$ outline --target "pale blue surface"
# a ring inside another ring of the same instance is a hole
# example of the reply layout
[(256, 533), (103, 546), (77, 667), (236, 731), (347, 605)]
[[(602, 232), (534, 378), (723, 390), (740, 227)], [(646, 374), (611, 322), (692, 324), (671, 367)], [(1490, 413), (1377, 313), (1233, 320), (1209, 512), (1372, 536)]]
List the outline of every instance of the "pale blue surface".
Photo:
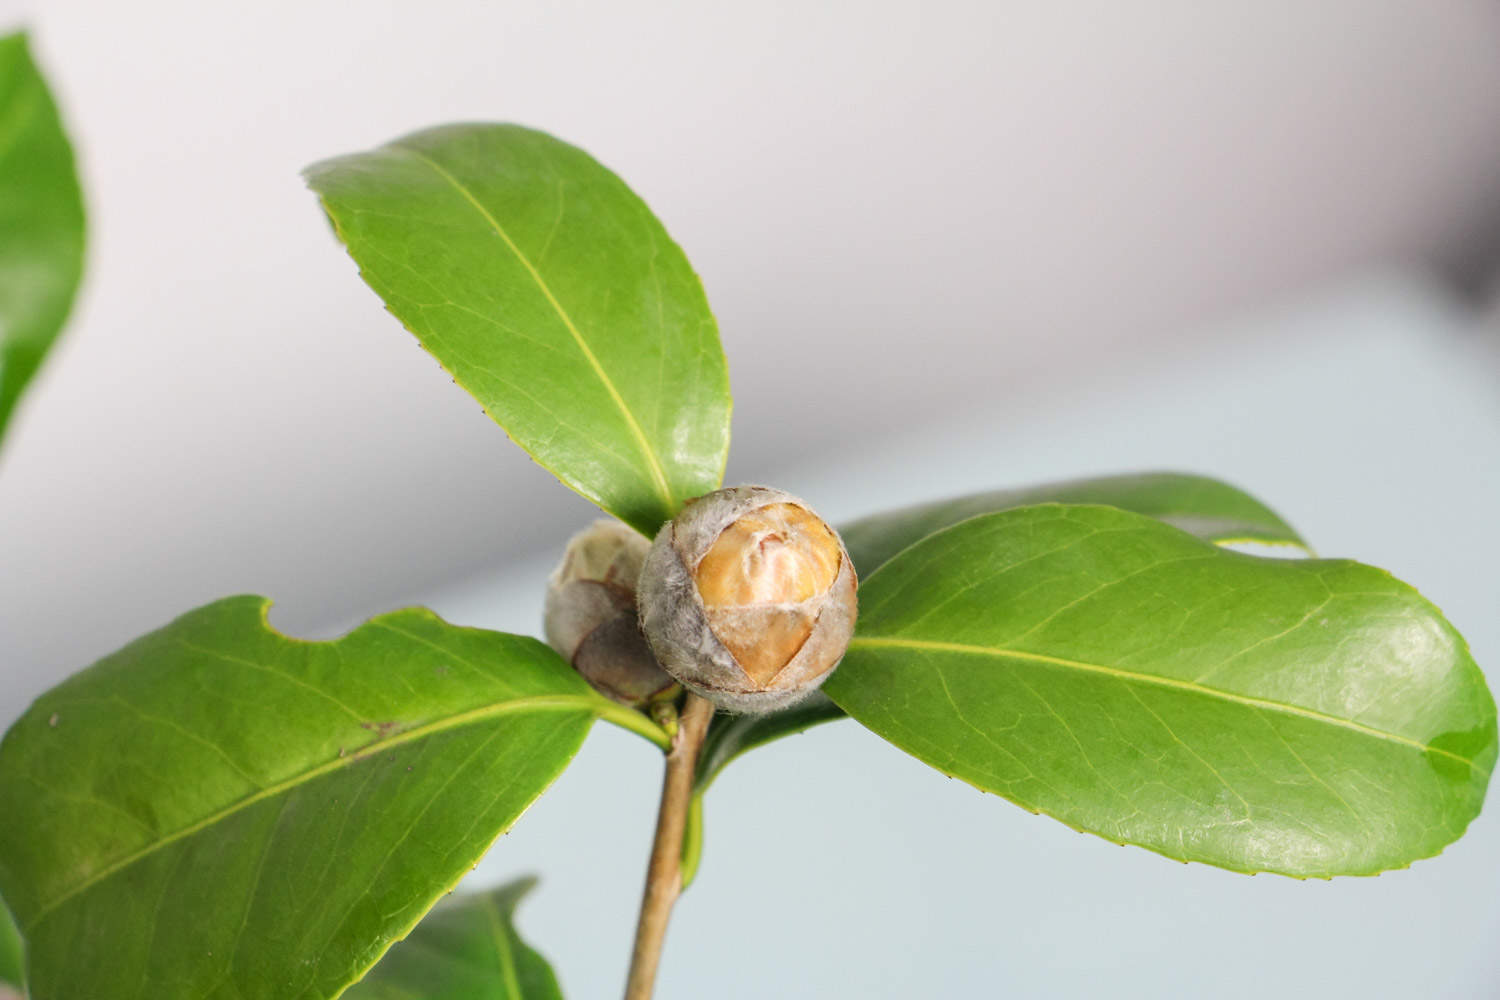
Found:
[[(1338, 997), (1472, 1000), (1500, 994), (1500, 826), (1494, 806), (1443, 857), (1373, 879), (1302, 883), (1272, 876), (1242, 877), (1110, 845), (943, 778), (846, 721), (759, 752), (728, 770), (709, 797), (705, 862), (669, 936), (661, 999), (788, 997)], [(1492, 344), (1421, 284), (1375, 280), (1217, 337), (1186, 357), (1132, 360), (1112, 376), (976, 409), (966, 422), (864, 447), (832, 468), (731, 469), (731, 476), (771, 480), (808, 498), (835, 520), (907, 501), (1051, 478), (1141, 468), (1171, 468), (1221, 475), (1265, 497), (1326, 553), (1385, 565), (1435, 600), (1470, 639), (1480, 664), (1500, 672), (1500, 526), (1500, 371)], [(534, 870), (544, 883), (520, 914), (525, 933), (554, 961), (571, 998), (615, 996), (622, 981), (659, 781), (654, 751), (633, 737), (601, 729), (573, 767), (488, 858), (475, 878), (489, 883)], [(432, 605), (457, 620), (535, 632), (546, 559), (433, 598)], [(1000, 339), (982, 364), (1004, 364)]]

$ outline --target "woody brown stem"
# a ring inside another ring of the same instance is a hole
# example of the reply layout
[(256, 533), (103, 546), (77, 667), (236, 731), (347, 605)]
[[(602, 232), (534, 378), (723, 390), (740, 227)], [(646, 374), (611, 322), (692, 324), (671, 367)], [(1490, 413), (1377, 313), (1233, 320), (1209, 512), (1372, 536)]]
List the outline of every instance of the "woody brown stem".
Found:
[(672, 908), (681, 891), (681, 860), (685, 825), (691, 803), (697, 760), (714, 708), (712, 703), (690, 692), (686, 696), (678, 731), (666, 759), (664, 783), (624, 1000), (651, 1000), (665, 935)]

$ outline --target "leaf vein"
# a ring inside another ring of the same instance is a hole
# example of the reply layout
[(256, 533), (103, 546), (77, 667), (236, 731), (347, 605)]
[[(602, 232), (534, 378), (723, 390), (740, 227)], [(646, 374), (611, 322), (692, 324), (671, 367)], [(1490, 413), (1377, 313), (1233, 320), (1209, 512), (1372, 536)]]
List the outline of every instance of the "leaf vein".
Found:
[(114, 861), (38, 908), (23, 929), (29, 933), (66, 902), (121, 871), (177, 841), (200, 832), (262, 801), (367, 758), (372, 755), (431, 735), (515, 712), (534, 711), (575, 711), (597, 716), (600, 707), (595, 697), (580, 695), (551, 695), (527, 697), (486, 705), (437, 720), (368, 744), (355, 753), (324, 762), (242, 798), (206, 817), (171, 833)]
[(397, 143), (390, 146), (425, 164), (436, 173), (473, 207), (526, 270), (572, 337), (619, 410), (645, 459), (654, 485), (668, 510), (675, 510), (675, 503), (660, 459), (630, 408), (600, 362), (590, 345), (530, 259), (524, 254), (495, 217), (474, 195), (471, 191), (439, 163), (420, 152)]
[(1424, 753), (1433, 753), (1466, 765), (1483, 775), (1490, 774), (1472, 759), (1418, 740), (1312, 709), (1212, 688), (1190, 681), (1130, 671), (1108, 665), (1091, 663), (1025, 651), (910, 638), (856, 636), (850, 643), (850, 650), (862, 648), (892, 648), (947, 652), (1003, 659), (1008, 658), (1102, 675), (1129, 682), (1145, 684), (1201, 694), (1258, 709), (1292, 715), (1350, 730), (1360, 734), (1404, 745)]

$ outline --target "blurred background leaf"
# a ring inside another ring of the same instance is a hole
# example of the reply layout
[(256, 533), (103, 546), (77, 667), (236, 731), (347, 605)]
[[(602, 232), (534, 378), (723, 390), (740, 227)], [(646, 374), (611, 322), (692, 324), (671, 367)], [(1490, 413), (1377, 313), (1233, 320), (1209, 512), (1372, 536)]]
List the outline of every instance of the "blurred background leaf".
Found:
[(557, 980), (545, 958), (521, 939), (514, 925), (515, 907), (537, 884), (536, 878), (523, 878), (490, 891), (454, 897), (438, 905), (403, 941), (397, 942), (368, 975), (343, 995), (350, 1000), (563, 1000)]
[(22, 944), (18, 930), (3, 900), (0, 900), (0, 987), (8, 985), (18, 990), (22, 987), (24, 963)]
[(24, 32), (0, 36), (0, 444), (17, 403), (64, 324), (81, 277), (84, 245), (84, 210), (72, 152), (52, 96), (32, 56)]

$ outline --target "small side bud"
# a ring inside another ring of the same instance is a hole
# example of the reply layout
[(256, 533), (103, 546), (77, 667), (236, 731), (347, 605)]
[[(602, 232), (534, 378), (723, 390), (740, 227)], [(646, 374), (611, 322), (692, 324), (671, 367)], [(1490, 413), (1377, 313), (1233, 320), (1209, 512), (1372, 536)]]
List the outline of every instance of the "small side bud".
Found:
[(838, 534), (799, 499), (769, 487), (744, 486), (720, 490), (694, 500), (656, 536), (641, 572), (639, 602), (643, 629), (660, 664), (686, 686), (731, 712), (765, 712), (788, 706), (815, 690), (838, 664), (852, 635), (856, 611), (856, 576)]
[(660, 668), (639, 628), (636, 606), (636, 584), (651, 542), (619, 522), (600, 519), (570, 539), (560, 564), (549, 578), (544, 615), (546, 641), (597, 690), (616, 701), (639, 708), (675, 687), (674, 679)]

